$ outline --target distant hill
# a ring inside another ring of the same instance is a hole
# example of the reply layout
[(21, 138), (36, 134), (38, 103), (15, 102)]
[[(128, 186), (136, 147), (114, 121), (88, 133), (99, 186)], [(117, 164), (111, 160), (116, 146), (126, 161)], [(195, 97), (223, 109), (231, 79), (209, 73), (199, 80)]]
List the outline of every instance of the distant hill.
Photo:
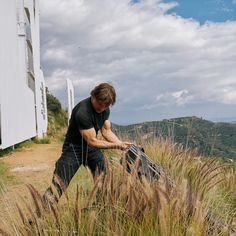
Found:
[(124, 126), (113, 124), (113, 128), (116, 133), (120, 134), (125, 135), (134, 140), (141, 138), (146, 140), (161, 137), (165, 138), (168, 137), (172, 137), (174, 142), (183, 144), (185, 146), (191, 148), (197, 148), (200, 155), (209, 156), (217, 156), (231, 158), (236, 159), (236, 124), (232, 123), (228, 123), (218, 122), (217, 123), (206, 120), (194, 116), (192, 117), (184, 117), (172, 119), (167, 119), (160, 121), (147, 122), (136, 124)]

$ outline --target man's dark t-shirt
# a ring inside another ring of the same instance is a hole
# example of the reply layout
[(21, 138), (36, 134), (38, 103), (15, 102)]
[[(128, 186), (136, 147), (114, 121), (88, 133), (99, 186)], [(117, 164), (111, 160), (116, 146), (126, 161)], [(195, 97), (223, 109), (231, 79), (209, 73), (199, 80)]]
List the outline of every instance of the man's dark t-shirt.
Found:
[(98, 132), (102, 127), (104, 123), (109, 117), (110, 112), (109, 108), (107, 109), (101, 113), (97, 113), (92, 106), (91, 97), (85, 99), (80, 102), (73, 108), (70, 120), (69, 125), (66, 136), (65, 141), (66, 142), (74, 144), (81, 146), (87, 146), (86, 142), (82, 137), (79, 130), (83, 129), (87, 129), (94, 128), (97, 134)]

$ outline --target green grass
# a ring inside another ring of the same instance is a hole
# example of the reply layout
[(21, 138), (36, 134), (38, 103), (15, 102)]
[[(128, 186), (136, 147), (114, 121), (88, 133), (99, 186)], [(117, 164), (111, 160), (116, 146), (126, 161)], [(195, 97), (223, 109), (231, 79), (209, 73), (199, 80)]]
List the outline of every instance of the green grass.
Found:
[(68, 191), (71, 194), (69, 195), (74, 195), (75, 191), (76, 193), (76, 187), (81, 188), (85, 191), (91, 191), (93, 187), (93, 183), (92, 176), (91, 172), (86, 168), (83, 166), (81, 166), (79, 170), (78, 170), (76, 174), (73, 178), (70, 184), (70, 188), (69, 186)]
[(0, 158), (4, 156), (8, 155), (14, 151), (12, 147), (8, 148), (7, 148), (3, 150), (0, 150)]
[(40, 139), (38, 138), (34, 138), (33, 141), (34, 143), (39, 144), (50, 144), (51, 142), (50, 137), (45, 137)]
[(0, 192), (1, 194), (4, 190), (5, 186), (6, 186), (14, 180), (13, 176), (9, 173), (9, 167), (5, 164), (1, 162), (0, 163)]

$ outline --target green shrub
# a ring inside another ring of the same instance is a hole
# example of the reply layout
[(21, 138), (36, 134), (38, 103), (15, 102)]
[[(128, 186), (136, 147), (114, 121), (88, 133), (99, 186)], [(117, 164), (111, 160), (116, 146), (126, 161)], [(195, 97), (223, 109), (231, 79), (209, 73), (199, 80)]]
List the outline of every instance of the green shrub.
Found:
[(56, 137), (61, 131), (63, 129), (67, 126), (67, 116), (65, 111), (61, 109), (59, 112), (55, 113), (51, 111), (48, 111), (48, 124), (47, 135), (50, 137)]
[[(47, 100), (48, 118), (48, 122), (47, 135), (49, 139), (51, 138), (55, 139), (55, 138), (60, 141), (64, 139), (64, 131), (67, 126), (67, 115), (66, 111), (62, 108), (60, 101), (53, 95), (48, 92), (48, 89), (47, 91)], [(47, 141), (44, 142), (47, 143)]]
[(47, 100), (47, 107), (48, 111), (50, 111), (55, 112), (55, 113), (60, 111), (62, 109), (60, 101), (53, 95), (48, 92), (47, 92), (46, 96)]
[(5, 164), (2, 162), (0, 162), (0, 193), (2, 193), (2, 190), (3, 192), (5, 186), (7, 186), (7, 184), (13, 180), (13, 176), (9, 174), (9, 167)]

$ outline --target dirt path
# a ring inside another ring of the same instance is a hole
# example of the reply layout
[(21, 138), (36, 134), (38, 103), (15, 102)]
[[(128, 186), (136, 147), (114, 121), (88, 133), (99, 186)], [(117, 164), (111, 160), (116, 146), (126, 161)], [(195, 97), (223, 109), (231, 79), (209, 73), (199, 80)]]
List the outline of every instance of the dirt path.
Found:
[(29, 196), (29, 192), (27, 189), (26, 184), (32, 184), (41, 193), (43, 193), (51, 182), (51, 179), (54, 168), (55, 162), (58, 159), (61, 152), (61, 145), (57, 144), (34, 144), (29, 148), (25, 148), (19, 151), (15, 151), (15, 152), (3, 158), (0, 158), (0, 162), (6, 163), (10, 169), (10, 173), (14, 178), (10, 185), (4, 187), (4, 193), (0, 195), (0, 221), (3, 221), (5, 215), (11, 211), (11, 207), (22, 198), (28, 202)]

